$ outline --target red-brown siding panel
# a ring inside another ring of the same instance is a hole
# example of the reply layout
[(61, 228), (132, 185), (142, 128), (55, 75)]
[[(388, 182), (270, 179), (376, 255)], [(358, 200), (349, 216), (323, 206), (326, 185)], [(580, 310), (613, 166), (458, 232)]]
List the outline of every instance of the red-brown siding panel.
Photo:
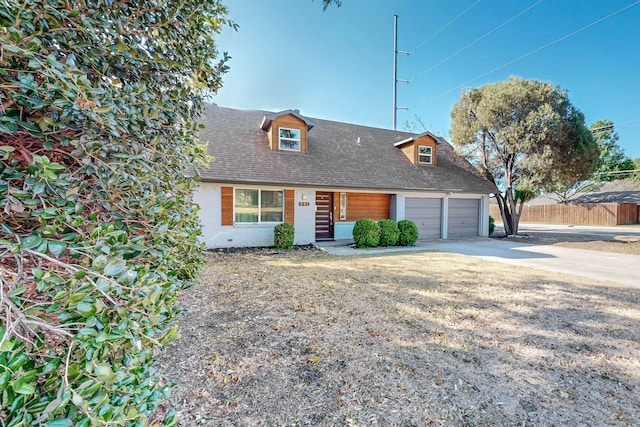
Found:
[(221, 225), (225, 226), (229, 226), (233, 225), (233, 187), (222, 187), (221, 190), (222, 212), (221, 217)]
[(352, 193), (351, 193), (347, 193), (347, 221), (356, 221), (363, 218), (369, 218), (376, 221), (390, 218), (390, 209), (391, 195), (387, 194)]
[(295, 193), (294, 190), (285, 190), (285, 208), (284, 206), (285, 214), (285, 222), (290, 224), (294, 224), (294, 219), (295, 201), (294, 197)]

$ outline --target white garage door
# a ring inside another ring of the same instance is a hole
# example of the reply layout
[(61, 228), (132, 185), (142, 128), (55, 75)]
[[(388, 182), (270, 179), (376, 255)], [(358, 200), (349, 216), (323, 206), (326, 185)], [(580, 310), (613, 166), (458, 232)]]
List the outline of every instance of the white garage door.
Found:
[(480, 200), (476, 199), (449, 199), (448, 204), (448, 238), (465, 237), (479, 236), (479, 204)]
[(405, 198), (405, 217), (415, 223), (418, 229), (419, 239), (436, 239), (441, 237), (441, 228), (442, 206), (441, 199), (415, 198)]

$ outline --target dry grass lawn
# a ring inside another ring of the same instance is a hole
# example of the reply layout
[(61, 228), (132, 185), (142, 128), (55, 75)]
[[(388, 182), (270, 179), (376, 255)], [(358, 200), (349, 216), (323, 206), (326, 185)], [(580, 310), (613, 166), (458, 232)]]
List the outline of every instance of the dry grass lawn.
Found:
[(336, 258), (318, 251), (294, 251), (286, 254), (264, 251), (241, 254), (211, 254), (199, 286), (185, 293), (180, 302), (188, 310), (180, 323), (181, 338), (161, 357), (160, 366), (179, 388), (173, 392), (172, 404), (181, 415), (182, 425), (245, 426), (475, 426), (572, 425), (609, 426), (640, 425), (640, 289), (629, 289), (583, 279), (482, 261), (470, 257), (434, 252)]

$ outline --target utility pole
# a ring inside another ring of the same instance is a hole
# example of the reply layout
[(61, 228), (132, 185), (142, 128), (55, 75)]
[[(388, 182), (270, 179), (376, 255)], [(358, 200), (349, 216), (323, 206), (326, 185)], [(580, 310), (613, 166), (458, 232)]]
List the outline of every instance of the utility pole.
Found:
[(404, 110), (408, 110), (408, 107), (397, 107), (397, 83), (399, 82), (410, 83), (406, 80), (398, 80), (397, 75), (397, 55), (400, 54), (409, 55), (409, 53), (404, 51), (397, 51), (397, 24), (398, 16), (394, 14), (394, 47), (393, 70), (393, 92), (392, 119), (393, 129), (396, 130), (397, 126), (397, 110), (401, 109)]

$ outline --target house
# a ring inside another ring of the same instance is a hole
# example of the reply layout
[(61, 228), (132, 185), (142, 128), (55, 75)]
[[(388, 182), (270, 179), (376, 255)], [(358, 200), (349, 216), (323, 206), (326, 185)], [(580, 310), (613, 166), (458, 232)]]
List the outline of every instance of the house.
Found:
[(497, 190), (485, 179), (442, 138), (429, 133), (416, 134), (305, 117), (297, 110), (275, 112), (238, 110), (209, 105), (202, 118), (201, 140), (208, 142), (208, 151), (215, 159), (208, 169), (200, 171), (201, 183), (194, 198), (199, 205), (205, 245), (209, 248), (273, 245), (273, 229), (278, 223), (286, 222), (295, 225), (295, 244), (303, 245), (326, 239), (351, 239), (355, 221), (362, 218), (399, 220), (410, 219), (418, 226), (420, 239), (452, 238), (488, 235), (489, 194)]

